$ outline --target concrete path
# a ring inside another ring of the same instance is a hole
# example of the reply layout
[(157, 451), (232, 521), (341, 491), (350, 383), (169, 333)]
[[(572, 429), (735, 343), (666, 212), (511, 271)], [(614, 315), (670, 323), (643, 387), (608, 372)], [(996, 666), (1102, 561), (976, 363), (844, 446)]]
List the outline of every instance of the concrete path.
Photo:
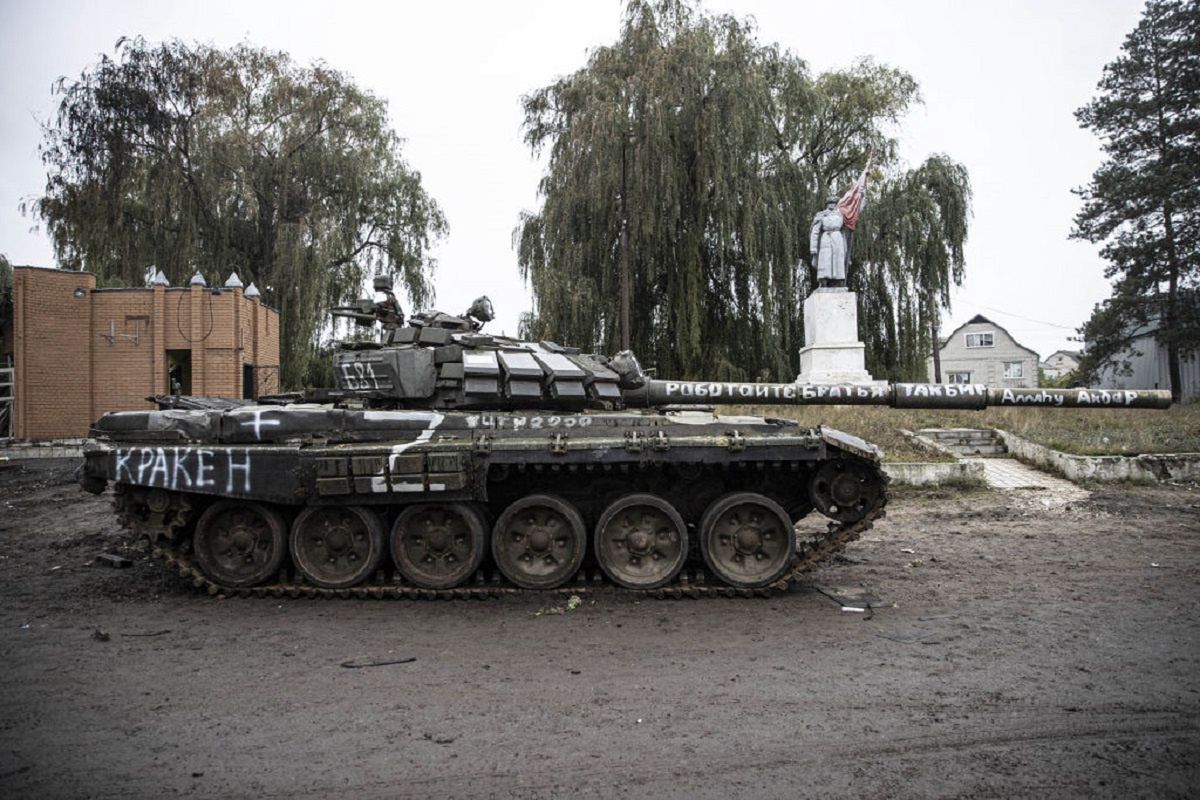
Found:
[(1007, 491), (1018, 490), (1030, 490), (1039, 491), (1038, 498), (1055, 504), (1071, 502), (1087, 497), (1089, 493), (1071, 482), (1034, 469), (1012, 458), (964, 458), (963, 461), (981, 463), (984, 469), (984, 479), (994, 488)]

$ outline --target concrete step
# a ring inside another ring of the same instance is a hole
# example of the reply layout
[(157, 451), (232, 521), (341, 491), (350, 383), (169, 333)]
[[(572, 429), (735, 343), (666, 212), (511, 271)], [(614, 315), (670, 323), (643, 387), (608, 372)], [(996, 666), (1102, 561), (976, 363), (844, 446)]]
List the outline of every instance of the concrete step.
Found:
[(988, 439), (995, 438), (996, 434), (994, 430), (988, 429), (971, 429), (957, 428), (955, 429), (924, 429), (917, 432), (923, 435), (938, 440), (954, 440), (967, 438)]
[(1005, 455), (1009, 452), (1004, 445), (999, 443), (989, 443), (980, 445), (969, 445), (949, 446), (960, 455), (978, 455), (982, 456)]
[(1007, 449), (995, 431), (991, 429), (949, 428), (947, 429), (923, 429), (917, 433), (958, 456), (1002, 456), (1007, 454)]

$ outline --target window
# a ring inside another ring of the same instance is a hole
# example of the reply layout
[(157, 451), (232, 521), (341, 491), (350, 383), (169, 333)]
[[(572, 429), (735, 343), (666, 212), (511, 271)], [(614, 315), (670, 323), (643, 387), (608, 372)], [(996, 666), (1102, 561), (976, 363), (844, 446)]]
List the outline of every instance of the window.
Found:
[(969, 333), (965, 334), (965, 344), (967, 348), (990, 347), (994, 347), (994, 332), (981, 332), (977, 333)]
[(968, 371), (957, 371), (947, 373), (947, 382), (950, 384), (969, 384), (971, 381), (971, 373)]
[(1004, 362), (1004, 379), (1018, 379), (1023, 378), (1023, 364), (1019, 361), (1014, 362)]

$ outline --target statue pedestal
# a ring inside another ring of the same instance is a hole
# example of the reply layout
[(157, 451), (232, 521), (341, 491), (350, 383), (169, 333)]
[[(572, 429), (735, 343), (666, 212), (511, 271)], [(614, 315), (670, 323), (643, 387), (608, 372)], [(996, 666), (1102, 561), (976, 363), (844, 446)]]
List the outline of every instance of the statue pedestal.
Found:
[(865, 368), (865, 346), (858, 338), (856, 294), (839, 288), (818, 288), (804, 301), (805, 347), (800, 350), (800, 373), (796, 383), (833, 384), (863, 384), (880, 385), (886, 382), (874, 380)]

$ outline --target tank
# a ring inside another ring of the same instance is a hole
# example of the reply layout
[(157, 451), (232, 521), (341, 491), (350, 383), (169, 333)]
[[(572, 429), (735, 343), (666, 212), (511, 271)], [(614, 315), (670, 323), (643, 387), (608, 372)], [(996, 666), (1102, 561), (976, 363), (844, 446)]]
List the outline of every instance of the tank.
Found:
[[(546, 341), (528, 342), (482, 332), (493, 311), (484, 297), (459, 316), (430, 311), (405, 319), (385, 279), (374, 287), (386, 297), (335, 310), (334, 314), (383, 329), (378, 341), (342, 341), (333, 354), (337, 387), (252, 402), (161, 396), (158, 410), (107, 413), (94, 424), (79, 474), (82, 488), (99, 494), (111, 483), (120, 523), (151, 542), (153, 552), (211, 594), (391, 597), (475, 597), (526, 591), (586, 592), (605, 585), (660, 596), (748, 595), (777, 592), (863, 533), (884, 513), (888, 491), (879, 447), (826, 426), (804, 428), (792, 420), (718, 414), (715, 405), (865, 404), (909, 408), (981, 409), (989, 405), (1126, 408), (1167, 407), (1168, 392), (991, 388), (975, 385), (823, 385), (659, 380), (646, 375), (631, 352), (604, 357)], [(813, 513), (829, 522), (813, 536), (799, 536), (795, 523)]]

